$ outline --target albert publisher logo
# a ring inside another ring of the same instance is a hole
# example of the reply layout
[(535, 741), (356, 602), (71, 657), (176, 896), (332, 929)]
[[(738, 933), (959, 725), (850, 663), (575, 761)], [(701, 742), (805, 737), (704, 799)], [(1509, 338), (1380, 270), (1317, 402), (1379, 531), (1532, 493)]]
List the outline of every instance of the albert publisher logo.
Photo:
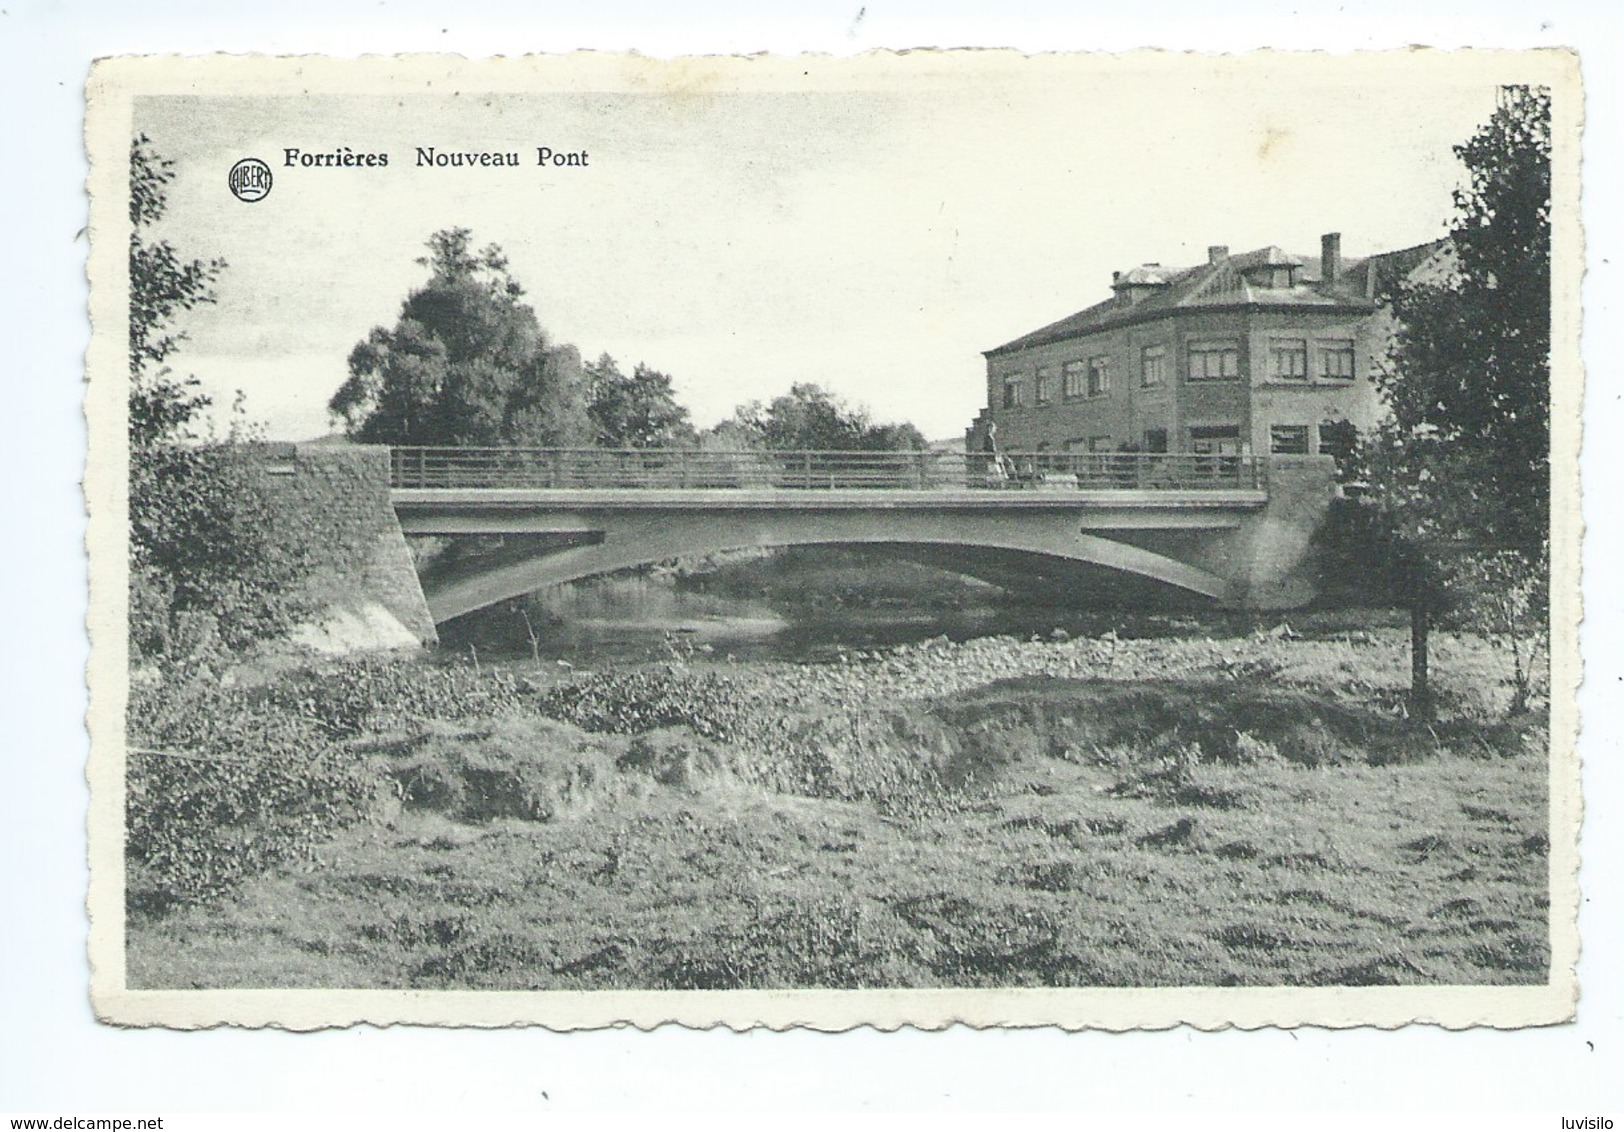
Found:
[(237, 162), (231, 169), (228, 176), (228, 188), (240, 200), (251, 203), (259, 201), (269, 194), (273, 180), (271, 170), (265, 162), (256, 158), (245, 158)]

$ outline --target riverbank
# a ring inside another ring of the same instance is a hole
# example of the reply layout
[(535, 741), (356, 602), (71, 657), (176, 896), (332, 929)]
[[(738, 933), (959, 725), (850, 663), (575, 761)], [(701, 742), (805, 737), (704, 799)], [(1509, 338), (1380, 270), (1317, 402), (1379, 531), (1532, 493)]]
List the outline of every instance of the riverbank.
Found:
[(316, 716), (347, 713), (347, 746), (389, 790), (383, 805), (212, 898), (131, 912), (128, 957), (131, 986), (612, 987), (1490, 983), (1544, 981), (1546, 962), (1546, 744), (1539, 720), (1505, 717), (1504, 660), (1480, 641), (1440, 636), (1435, 655), (1443, 717), (1432, 729), (1410, 726), (1400, 707), (1407, 671), (1400, 633), (1383, 630), (1306, 640), (1284, 631), (1218, 639), (932, 640), (819, 665), (691, 659), (590, 673), (449, 675), (481, 686), (423, 694), (411, 672), (315, 679), (294, 698)]

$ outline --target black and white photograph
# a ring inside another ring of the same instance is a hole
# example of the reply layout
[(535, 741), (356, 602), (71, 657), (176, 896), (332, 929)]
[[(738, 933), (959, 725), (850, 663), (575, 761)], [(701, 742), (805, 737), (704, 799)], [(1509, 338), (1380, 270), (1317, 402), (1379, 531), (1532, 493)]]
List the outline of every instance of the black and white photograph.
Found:
[(92, 993), (99, 1018), (137, 1026), (432, 1024), (878, 1026), (1534, 1025), (1573, 1017), (1578, 939), (1578, 61), (1564, 50), (1340, 55), (956, 52), (661, 60), (609, 54), (503, 59), (111, 59), (91, 73), (89, 452)]

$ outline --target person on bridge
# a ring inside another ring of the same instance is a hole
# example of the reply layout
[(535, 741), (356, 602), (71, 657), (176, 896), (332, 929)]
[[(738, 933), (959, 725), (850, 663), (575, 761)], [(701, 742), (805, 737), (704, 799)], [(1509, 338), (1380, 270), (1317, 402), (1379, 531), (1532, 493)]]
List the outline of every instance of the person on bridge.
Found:
[(997, 421), (989, 421), (984, 435), (983, 450), (987, 457), (987, 474), (992, 480), (1003, 481), (1010, 479), (1011, 467), (1008, 458), (1000, 449), (997, 438)]

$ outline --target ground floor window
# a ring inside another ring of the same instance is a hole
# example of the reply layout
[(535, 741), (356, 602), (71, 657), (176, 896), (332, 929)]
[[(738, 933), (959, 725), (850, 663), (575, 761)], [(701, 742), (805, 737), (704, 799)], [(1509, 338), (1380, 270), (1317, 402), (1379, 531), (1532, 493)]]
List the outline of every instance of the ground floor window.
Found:
[(1190, 451), (1195, 454), (1208, 455), (1240, 455), (1240, 433), (1238, 425), (1217, 425), (1215, 426), (1195, 426), (1190, 428)]
[(1144, 436), (1144, 451), (1148, 453), (1168, 453), (1168, 430), (1164, 428), (1145, 429)]
[(1357, 443), (1357, 431), (1352, 422), (1344, 419), (1335, 421), (1327, 420), (1318, 425), (1318, 450), (1320, 454), (1334, 457), (1340, 466), (1345, 466), (1354, 453)]
[(1309, 428), (1305, 425), (1273, 425), (1270, 429), (1270, 453), (1277, 455), (1309, 455)]

